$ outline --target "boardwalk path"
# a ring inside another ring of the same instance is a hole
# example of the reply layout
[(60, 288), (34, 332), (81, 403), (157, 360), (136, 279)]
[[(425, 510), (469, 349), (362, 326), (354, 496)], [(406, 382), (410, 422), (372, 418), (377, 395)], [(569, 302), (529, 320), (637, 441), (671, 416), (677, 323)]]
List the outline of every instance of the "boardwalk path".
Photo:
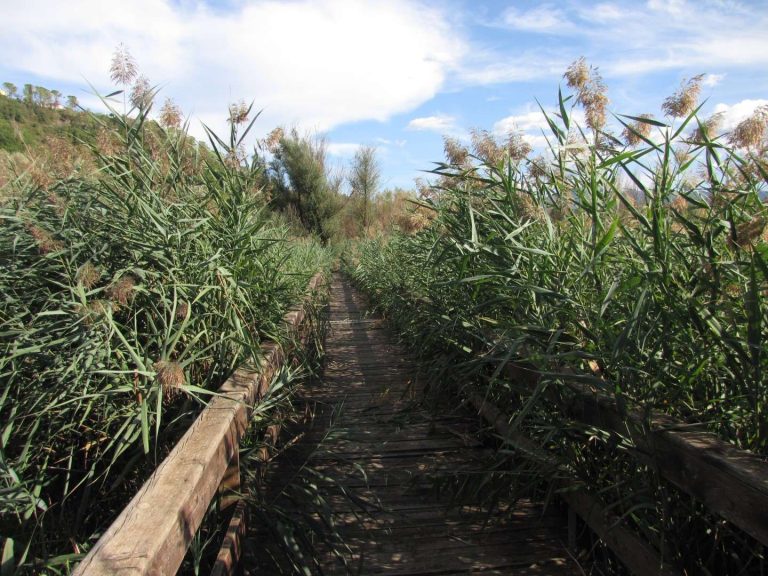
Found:
[[(434, 417), (416, 402), (420, 396), (411, 379), (415, 372), (407, 357), (376, 318), (366, 317), (364, 302), (358, 293), (337, 275), (331, 286), (330, 318), (331, 328), (327, 341), (327, 362), (322, 385), (308, 389), (306, 399), (332, 412), (333, 426), (344, 432), (322, 444), (313, 462), (337, 483), (336, 491), (328, 492), (347, 545), (352, 549), (351, 572), (363, 575), (376, 574), (418, 575), (437, 574), (579, 574), (565, 549), (564, 520), (554, 512), (543, 514), (540, 507), (528, 501), (517, 502), (514, 513), (490, 517), (479, 506), (451, 506), (450, 497), (441, 497), (435, 479), (449, 477), (452, 472), (480, 469), (485, 451), (477, 439), (478, 421), (469, 414)], [(330, 552), (319, 558), (325, 574), (345, 574), (345, 567)], [(355, 496), (350, 499), (337, 494), (339, 484)]]

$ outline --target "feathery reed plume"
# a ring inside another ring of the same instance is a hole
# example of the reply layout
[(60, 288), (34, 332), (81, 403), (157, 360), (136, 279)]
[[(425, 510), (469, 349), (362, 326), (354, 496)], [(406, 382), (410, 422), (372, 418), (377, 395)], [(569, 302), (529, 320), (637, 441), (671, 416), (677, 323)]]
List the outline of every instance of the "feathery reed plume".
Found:
[(530, 154), (532, 150), (531, 146), (524, 138), (522, 133), (515, 131), (509, 131), (506, 137), (506, 143), (505, 148), (511, 159), (516, 162), (520, 162)]
[(186, 300), (182, 300), (178, 302), (176, 310), (176, 318), (179, 320), (184, 320), (188, 315), (190, 311), (190, 304)]
[(281, 141), (284, 137), (284, 129), (281, 127), (276, 127), (269, 133), (265, 139), (265, 145), (268, 151), (273, 154), (278, 150)]
[(578, 91), (582, 90), (588, 83), (590, 78), (590, 69), (583, 55), (569, 66), (564, 74), (567, 84), (571, 88)]
[(76, 275), (77, 282), (86, 289), (90, 289), (97, 284), (101, 276), (100, 271), (89, 261), (87, 261), (78, 268)]
[(45, 254), (58, 251), (63, 248), (63, 244), (59, 241), (54, 239), (51, 233), (35, 225), (29, 224), (27, 228), (30, 234), (35, 240), (41, 254)]
[(117, 306), (113, 303), (102, 299), (98, 299), (92, 301), (85, 305), (77, 305), (75, 308), (75, 312), (81, 316), (85, 325), (92, 326), (98, 319), (103, 318), (117, 311)]
[[(635, 146), (643, 142), (643, 138), (647, 138), (650, 134), (652, 126), (648, 123), (640, 121), (635, 121), (624, 128), (622, 135), (627, 145), (631, 147)], [(653, 119), (653, 115), (649, 114), (641, 114), (638, 118), (649, 119)]]
[(724, 114), (722, 111), (714, 114), (704, 121), (700, 121), (698, 126), (694, 129), (689, 139), (694, 142), (701, 142), (707, 139), (711, 139), (715, 137), (717, 132), (721, 127)]
[(183, 369), (179, 363), (165, 360), (161, 360), (154, 363), (153, 367), (156, 373), (155, 377), (160, 385), (166, 400), (171, 400), (179, 394), (185, 382), (185, 377)]
[(528, 166), (528, 173), (531, 177), (536, 179), (540, 179), (544, 178), (547, 174), (547, 160), (542, 156), (540, 155), (530, 160)]
[(469, 152), (466, 147), (461, 144), (458, 140), (452, 137), (444, 136), (444, 152), (446, 158), (451, 165), (458, 166), (466, 166), (469, 155)]
[(755, 216), (750, 220), (737, 225), (735, 229), (735, 237), (729, 238), (729, 243), (732, 247), (747, 248), (754, 247), (757, 240), (762, 240), (764, 235), (768, 221), (764, 216)]
[(239, 102), (230, 104), (229, 109), (229, 116), (228, 121), (230, 124), (239, 125), (243, 124), (248, 121), (249, 106), (241, 99)]
[(148, 78), (142, 74), (136, 80), (133, 85), (130, 96), (130, 102), (134, 107), (142, 109), (148, 108), (152, 101), (152, 96), (151, 89)]
[(166, 129), (172, 128), (179, 129), (182, 121), (182, 115), (181, 110), (178, 105), (175, 104), (172, 99), (168, 98), (167, 97), (160, 111), (159, 123)]
[(683, 196), (677, 195), (669, 204), (670, 207), (678, 212), (684, 212), (688, 206), (688, 203)]
[(756, 108), (750, 116), (738, 124), (729, 137), (729, 141), (734, 145), (738, 147), (751, 148), (755, 148), (760, 146), (766, 134), (768, 127), (768, 105), (763, 105)]
[(473, 154), (479, 158), (484, 164), (495, 165), (501, 158), (501, 152), (495, 140), (489, 131), (482, 129), (473, 128), (470, 132), (471, 136), (471, 145)]
[(136, 78), (138, 71), (135, 61), (125, 45), (121, 42), (114, 52), (110, 69), (110, 77), (116, 83), (123, 86), (127, 86)]
[(109, 287), (108, 291), (108, 295), (111, 300), (123, 306), (127, 305), (133, 296), (133, 291), (136, 284), (135, 280), (130, 274), (122, 277), (116, 282)]
[(662, 104), (662, 109), (667, 116), (678, 118), (688, 115), (695, 109), (701, 89), (701, 85), (704, 75), (700, 74), (688, 80), (682, 80), (679, 90), (671, 96), (667, 97)]
[(521, 192), (516, 195), (517, 203), (517, 212), (522, 221), (538, 220), (544, 217), (544, 211), (527, 193)]
[(582, 56), (568, 67), (564, 75), (568, 87), (576, 91), (577, 95), (577, 102), (583, 107), (586, 117), (587, 126), (594, 131), (598, 131), (605, 125), (606, 111), (609, 101), (607, 94), (607, 89), (597, 69), (588, 65), (586, 59)]

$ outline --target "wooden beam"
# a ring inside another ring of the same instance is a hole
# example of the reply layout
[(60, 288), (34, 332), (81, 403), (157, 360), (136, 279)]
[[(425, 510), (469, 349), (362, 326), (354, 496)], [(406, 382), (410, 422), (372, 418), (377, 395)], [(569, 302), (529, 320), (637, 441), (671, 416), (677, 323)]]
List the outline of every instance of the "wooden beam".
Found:
[[(631, 439), (637, 448), (635, 454), (658, 471), (660, 475), (685, 492), (697, 498), (711, 511), (723, 517), (764, 545), (768, 546), (768, 473), (768, 459), (740, 449), (695, 425), (686, 424), (667, 415), (655, 411), (648, 419), (638, 411), (620, 410), (615, 399), (588, 386), (567, 382), (567, 376), (575, 371), (564, 367), (561, 372), (572, 395), (566, 402), (558, 402), (558, 408), (577, 420), (600, 429), (611, 431)], [(532, 365), (511, 363), (505, 368), (509, 378), (534, 386), (542, 376)]]
[(645, 424), (642, 415), (630, 412), (623, 418), (613, 399), (603, 395), (577, 392), (566, 409), (570, 415), (587, 424), (616, 432), (631, 439), (642, 455), (657, 469), (660, 474), (681, 489), (703, 502), (706, 507), (742, 529), (764, 545), (768, 544), (768, 460), (720, 440), (714, 434), (691, 428), (667, 416), (652, 414), (650, 430)]
[[(239, 442), (248, 426), (253, 404), (264, 395), (284, 360), (284, 352), (275, 343), (267, 343), (262, 347), (263, 357), (258, 370), (239, 370), (221, 386), (218, 395), (208, 404), (169, 454), (74, 571), (76, 575), (174, 575), (182, 561), (187, 549), (220, 485), (230, 463), (237, 453)], [(304, 319), (304, 310), (290, 311), (283, 319), (287, 329), (294, 332)], [(310, 281), (308, 291), (315, 292), (322, 278), (319, 273)]]
[[(678, 576), (682, 573), (665, 563), (653, 547), (625, 526), (618, 516), (612, 513), (600, 498), (590, 493), (580, 484), (557, 479), (553, 485), (558, 494), (568, 505), (570, 509), (581, 517), (585, 522), (608, 546), (631, 572), (639, 576)], [(510, 428), (507, 416), (476, 393), (469, 398), (472, 405), (503, 439), (507, 439), (514, 445), (531, 454), (538, 454), (553, 466), (553, 470), (563, 468), (551, 453), (542, 450), (524, 434)]]

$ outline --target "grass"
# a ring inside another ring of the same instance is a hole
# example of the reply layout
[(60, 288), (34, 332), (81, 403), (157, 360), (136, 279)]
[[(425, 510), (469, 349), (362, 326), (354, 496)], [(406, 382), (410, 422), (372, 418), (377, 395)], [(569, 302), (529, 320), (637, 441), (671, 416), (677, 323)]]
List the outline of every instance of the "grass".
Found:
[(259, 190), (260, 167), (234, 159), (244, 134), (234, 124), (228, 141), (211, 135), (212, 151), (192, 144), (183, 129), (150, 130), (146, 106), (124, 114), (112, 108), (112, 119), (101, 121), (111, 143), (91, 146), (98, 172), (56, 180), (43, 187), (26, 177), (14, 179), (5, 186), (0, 229), (0, 333), (2, 388), (0, 399), (0, 469), (2, 498), (3, 574), (30, 571), (66, 572), (89, 547), (184, 430), (210, 394), (236, 367), (257, 360), (262, 341), (284, 339), (278, 323), (289, 306), (299, 298), (310, 277), (328, 262), (324, 251), (313, 241), (292, 242), (285, 227), (273, 219)]
[[(616, 512), (674, 562), (696, 573), (761, 573), (763, 549), (735, 529), (714, 518), (630, 456), (630, 439), (578, 424), (559, 412), (551, 399), (569, 397), (568, 382), (586, 383), (614, 397), (621, 409), (670, 414), (684, 422), (699, 423), (735, 445), (768, 456), (766, 359), (768, 271), (765, 147), (746, 147), (710, 131), (687, 100), (673, 111), (686, 113), (663, 122), (645, 116), (616, 118), (634, 138), (631, 147), (603, 128), (604, 109), (595, 112), (588, 128), (576, 125), (572, 109), (596, 101), (604, 108), (605, 99), (560, 97), (557, 114), (549, 114), (549, 155), (528, 161), (510, 149), (501, 159), (451, 152), (460, 162), (439, 163), (432, 173), (438, 178), (424, 205), (434, 212), (433, 223), (423, 232), (360, 243), (356, 258), (347, 260), (347, 269), (421, 354), (428, 375), (448, 393), (480, 392), (510, 414), (511, 426), (535, 439), (538, 445), (564, 462), (569, 475), (601, 491)], [(534, 390), (507, 375), (508, 365), (530, 365), (545, 375)], [(506, 453), (544, 478), (552, 471), (524, 459), (525, 453), (506, 446)]]

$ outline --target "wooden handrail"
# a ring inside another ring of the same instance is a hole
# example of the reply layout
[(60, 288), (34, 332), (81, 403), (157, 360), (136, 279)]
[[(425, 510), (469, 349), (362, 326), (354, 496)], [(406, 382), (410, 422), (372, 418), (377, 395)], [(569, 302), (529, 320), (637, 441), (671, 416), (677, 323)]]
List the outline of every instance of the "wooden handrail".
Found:
[(688, 427), (668, 416), (657, 414), (651, 415), (651, 427), (646, 426), (640, 413), (628, 413), (623, 418), (614, 400), (601, 394), (575, 393), (567, 409), (568, 414), (587, 424), (618, 433), (631, 439), (637, 451), (665, 478), (684, 491), (700, 500), (709, 510), (718, 514), (763, 544), (768, 544), (768, 462), (755, 454), (738, 448), (717, 438), (714, 434)]
[[(764, 545), (768, 545), (768, 472), (768, 461), (764, 458), (719, 439), (716, 435), (657, 412), (651, 413), (649, 418), (638, 411), (622, 411), (612, 397), (591, 387), (566, 382), (569, 398), (564, 402), (558, 401), (558, 408), (573, 418), (585, 424), (616, 433), (632, 440), (635, 447), (633, 453), (655, 468), (659, 474), (687, 493), (697, 498), (711, 511), (723, 517)], [(543, 375), (531, 366), (509, 363), (506, 372), (509, 377), (534, 387)], [(563, 370), (562, 378), (566, 381), (571, 371)]]
[[(176, 445), (74, 571), (76, 576), (113, 575), (169, 575), (177, 571), (195, 534), (231, 463), (238, 455), (239, 442), (248, 426), (253, 403), (265, 395), (285, 356), (283, 351), (275, 342), (263, 345), (263, 357), (258, 370), (239, 370), (222, 385), (217, 396), (208, 404)], [(303, 307), (287, 313), (283, 320), (290, 332), (297, 331), (306, 317)], [(321, 272), (310, 280), (308, 291), (314, 293), (324, 278)]]
[[(619, 517), (614, 514), (598, 496), (591, 493), (582, 485), (564, 480), (555, 480), (553, 487), (568, 505), (608, 546), (633, 574), (641, 576), (678, 576), (682, 573), (663, 561), (656, 550), (649, 544), (623, 525)], [(545, 453), (530, 439), (520, 432), (510, 428), (507, 417), (496, 407), (477, 394), (471, 394), (470, 403), (478, 412), (494, 429), (501, 438), (531, 454), (539, 454), (554, 470), (563, 468), (551, 454)]]

